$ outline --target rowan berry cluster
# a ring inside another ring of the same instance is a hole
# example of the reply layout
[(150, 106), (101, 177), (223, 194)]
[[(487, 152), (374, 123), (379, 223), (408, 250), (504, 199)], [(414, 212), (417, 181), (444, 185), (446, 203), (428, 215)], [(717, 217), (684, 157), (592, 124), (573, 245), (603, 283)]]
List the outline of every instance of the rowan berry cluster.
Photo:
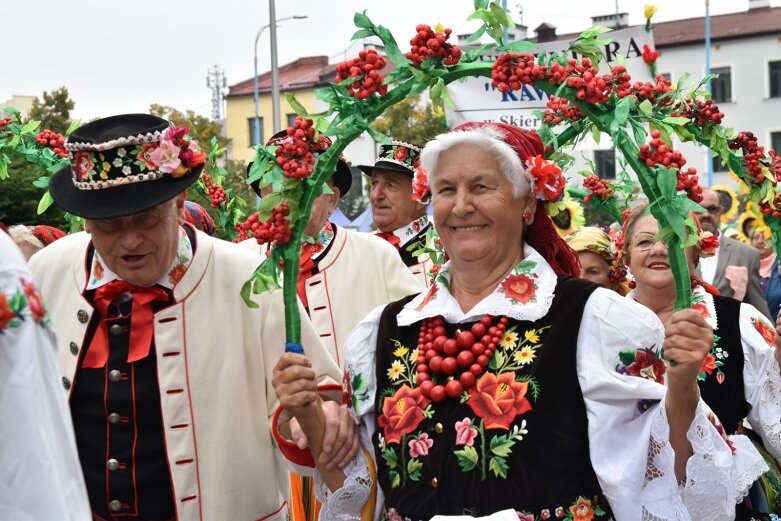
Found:
[(203, 182), (208, 196), (210, 200), (210, 204), (212, 208), (217, 208), (227, 201), (227, 194), (222, 186), (212, 183), (212, 177), (207, 174), (202, 174), (201, 178)]
[(621, 65), (617, 65), (611, 68), (611, 73), (614, 89), (615, 92), (618, 98), (623, 98), (631, 94), (631, 82), (630, 84), (631, 77), (627, 72), (625, 67)]
[(583, 181), (583, 187), (591, 192), (584, 197), (584, 201), (588, 203), (594, 196), (598, 197), (605, 200), (611, 197), (613, 193), (612, 187), (596, 175), (587, 176)]
[(632, 93), (638, 100), (642, 99), (647, 100), (654, 104), (658, 103), (663, 106), (671, 104), (673, 100), (669, 97), (659, 100), (662, 96), (672, 90), (672, 82), (661, 75), (657, 75), (655, 84), (651, 82), (635, 82), (632, 87)]
[(254, 237), (259, 244), (264, 244), (274, 242), (279, 245), (288, 243), (291, 239), (292, 231), (289, 221), (287, 217), (290, 212), (287, 201), (280, 204), (272, 209), (271, 216), (265, 221), (259, 221), (259, 214), (256, 212), (250, 216), (243, 222), (236, 224), (234, 228), (238, 233), (237, 237), (233, 239), (233, 242), (240, 242), (249, 238)]
[(410, 40), (411, 50), (404, 56), (412, 62), (414, 67), (419, 67), (423, 61), (430, 58), (441, 59), (445, 65), (449, 66), (456, 65), (460, 60), (462, 52), (458, 46), (447, 42), (453, 30), (447, 28), (442, 32), (436, 32), (428, 25), (420, 24), (416, 26), (416, 35)]
[(593, 67), (589, 58), (584, 57), (579, 64), (575, 59), (570, 59), (568, 67), (571, 67), (573, 72), (567, 77), (567, 86), (577, 90), (576, 97), (580, 100), (593, 104), (603, 103), (609, 100), (610, 95), (612, 88), (611, 82), (612, 78), (609, 74), (600, 76), (597, 68)]
[(687, 100), (676, 110), (670, 114), (674, 117), (684, 117), (696, 122), (698, 126), (702, 127), (711, 120), (715, 124), (721, 124), (724, 114), (719, 109), (717, 105), (713, 104), (712, 99), (706, 100)]
[(352, 77), (355, 80), (347, 85), (350, 95), (360, 100), (367, 99), (371, 94), (378, 93), (382, 96), (386, 94), (387, 90), (387, 85), (382, 84), (384, 76), (379, 73), (385, 66), (386, 64), (385, 58), (377, 53), (374, 49), (360, 51), (358, 57), (338, 64), (336, 68), (336, 75), (335, 82), (339, 83)]
[(4, 118), (0, 118), (0, 132), (3, 132), (5, 128), (12, 120), (13, 119), (9, 116), (8, 116)]
[(698, 176), (695, 168), (689, 167), (685, 172), (682, 167), (686, 164), (686, 160), (679, 151), (674, 150), (666, 145), (661, 138), (661, 133), (657, 130), (652, 130), (651, 135), (652, 139), (649, 143), (641, 145), (638, 154), (639, 157), (644, 160), (646, 164), (649, 168), (653, 168), (659, 165), (677, 170), (677, 190), (684, 190), (689, 198), (696, 202), (702, 201), (702, 190), (698, 183)]
[(315, 132), (313, 121), (299, 116), (295, 119), (293, 127), (289, 127), (286, 132), (288, 137), (283, 139), (276, 148), (276, 162), (282, 168), (284, 176), (294, 179), (305, 179), (312, 173), (316, 159), (312, 153), (312, 149), (316, 143), (314, 138)]
[(547, 71), (547, 67), (536, 64), (534, 55), (529, 53), (508, 53), (499, 56), (492, 67), (491, 73), (492, 85), (502, 92), (507, 93), (512, 91), (520, 90), (522, 84), (532, 84), (536, 81), (546, 79)]
[[(738, 137), (734, 140), (729, 142), (729, 147), (734, 150), (741, 149), (743, 152), (743, 157), (745, 161), (747, 169), (750, 175), (755, 179), (757, 183), (761, 183), (765, 180), (765, 176), (762, 170), (762, 165), (761, 161), (765, 155), (763, 146), (759, 145), (757, 139), (752, 132), (744, 131), (739, 133)], [(775, 184), (776, 180), (771, 178), (771, 182)]]
[[(68, 154), (64, 147), (65, 142), (64, 137), (62, 134), (54, 132), (48, 129), (46, 129), (36, 135), (35, 140), (36, 143), (44, 147), (50, 148), (58, 157), (63, 158), (68, 157)], [(10, 117), (5, 119), (10, 121)]]
[(543, 111), (544, 123), (551, 125), (556, 125), (560, 123), (564, 120), (573, 121), (581, 120), (583, 116), (578, 106), (570, 103), (567, 99), (551, 96), (547, 103), (548, 109)]

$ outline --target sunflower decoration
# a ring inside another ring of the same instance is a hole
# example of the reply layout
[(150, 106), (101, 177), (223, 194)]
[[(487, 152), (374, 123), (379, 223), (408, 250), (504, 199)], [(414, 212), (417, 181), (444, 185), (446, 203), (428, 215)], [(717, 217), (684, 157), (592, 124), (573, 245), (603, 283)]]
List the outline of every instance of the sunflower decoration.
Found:
[(738, 214), (739, 206), (738, 196), (732, 187), (723, 184), (723, 185), (712, 186), (712, 189), (718, 194), (722, 208), (726, 208), (721, 217), (721, 223), (725, 225), (732, 221)]
[(585, 226), (585, 219), (583, 206), (577, 201), (573, 199), (567, 193), (564, 198), (560, 201), (549, 203), (546, 204), (546, 210), (552, 221), (559, 235), (563, 237), (574, 230)]
[(757, 219), (761, 219), (761, 225), (767, 228), (766, 224), (759, 213), (747, 208), (748, 209), (739, 215), (736, 223), (737, 239), (746, 244), (751, 245), (752, 242), (751, 237), (752, 230), (758, 223)]
[[(734, 172), (730, 170), (729, 173), (729, 177), (738, 188), (738, 195), (741, 196), (747, 195), (749, 191), (747, 184), (740, 179)], [(716, 189), (716, 187), (713, 188)]]

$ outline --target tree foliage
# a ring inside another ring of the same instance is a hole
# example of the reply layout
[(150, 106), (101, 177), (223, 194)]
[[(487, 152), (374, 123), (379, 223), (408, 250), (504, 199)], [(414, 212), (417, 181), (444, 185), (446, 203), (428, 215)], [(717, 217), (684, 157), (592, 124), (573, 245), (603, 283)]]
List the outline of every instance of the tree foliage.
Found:
[(42, 224), (48, 224), (66, 230), (67, 224), (62, 209), (54, 205), (50, 206), (42, 215), (37, 213), (38, 203), (43, 191), (32, 184), (44, 173), (43, 169), (26, 161), (24, 157), (11, 152), (11, 163), (8, 168), (9, 178), (3, 181), (0, 190), (0, 221), (7, 225), (20, 224), (31, 226)]
[(48, 129), (58, 133), (64, 134), (68, 128), (71, 122), (70, 112), (75, 106), (74, 101), (70, 99), (68, 90), (64, 85), (58, 89), (51, 91), (51, 93), (44, 91), (42, 95), (43, 101), (36, 97), (33, 101), (29, 114), (29, 119), (34, 120), (41, 121), (40, 129)]
[(433, 114), (430, 103), (422, 103), (419, 96), (414, 96), (405, 99), (387, 109), (383, 115), (375, 120), (371, 127), (376, 131), (387, 135), (391, 138), (419, 145), (423, 145), (436, 136), (448, 130), (447, 125)]

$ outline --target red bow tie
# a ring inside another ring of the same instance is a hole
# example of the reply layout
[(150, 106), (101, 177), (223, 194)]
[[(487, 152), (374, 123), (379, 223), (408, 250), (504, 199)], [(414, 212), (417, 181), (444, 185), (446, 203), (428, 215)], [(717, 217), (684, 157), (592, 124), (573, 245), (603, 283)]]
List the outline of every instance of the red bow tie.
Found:
[(393, 232), (377, 232), (376, 235), (381, 238), (392, 244), (398, 251), (400, 247), (400, 240), (398, 236)]
[(135, 286), (123, 281), (115, 280), (97, 289), (94, 298), (94, 303), (100, 317), (99, 323), (84, 359), (82, 367), (87, 368), (102, 368), (107, 364), (109, 351), (108, 330), (106, 323), (108, 306), (123, 292), (130, 292), (132, 297), (130, 344), (127, 362), (131, 363), (144, 358), (149, 354), (153, 336), (153, 320), (154, 314), (151, 304), (156, 301), (164, 301), (170, 299), (167, 291), (159, 287), (144, 288)]

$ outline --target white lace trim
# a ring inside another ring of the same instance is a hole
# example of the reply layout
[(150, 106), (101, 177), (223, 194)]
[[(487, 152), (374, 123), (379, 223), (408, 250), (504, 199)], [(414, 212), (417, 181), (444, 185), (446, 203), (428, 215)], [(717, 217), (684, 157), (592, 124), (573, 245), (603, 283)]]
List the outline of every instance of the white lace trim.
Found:
[[(528, 244), (524, 244), (523, 254), (525, 259), (533, 261), (537, 264), (533, 271), (536, 286), (534, 300), (523, 303), (509, 299), (499, 290), (502, 286), (500, 282), (494, 292), (482, 300), (471, 310), (464, 312), (444, 284), (438, 280), (432, 284), (438, 288), (420, 294), (404, 306), (397, 318), (399, 326), (407, 326), (423, 319), (441, 315), (449, 323), (457, 323), (468, 322), (484, 315), (505, 316), (522, 321), (535, 321), (545, 316), (552, 305), (557, 279), (555, 272), (540, 254)], [(450, 262), (447, 262), (440, 273), (449, 283), (450, 279)], [(417, 309), (433, 290), (435, 297), (419, 310)]]
[(759, 398), (758, 416), (760, 417), (761, 429), (764, 436), (765, 448), (769, 450), (775, 457), (781, 458), (781, 373), (778, 362), (774, 359), (772, 363), (768, 364), (768, 368), (766, 373), (760, 380), (762, 383)]
[(369, 498), (373, 481), (369, 475), (368, 468), (362, 452), (359, 450), (355, 457), (343, 468), (346, 478), (343, 486), (331, 493), (317, 469), (314, 474), (315, 482), (315, 493), (318, 500), (322, 503), (322, 507), (319, 519), (323, 521), (361, 521), (361, 511)]

